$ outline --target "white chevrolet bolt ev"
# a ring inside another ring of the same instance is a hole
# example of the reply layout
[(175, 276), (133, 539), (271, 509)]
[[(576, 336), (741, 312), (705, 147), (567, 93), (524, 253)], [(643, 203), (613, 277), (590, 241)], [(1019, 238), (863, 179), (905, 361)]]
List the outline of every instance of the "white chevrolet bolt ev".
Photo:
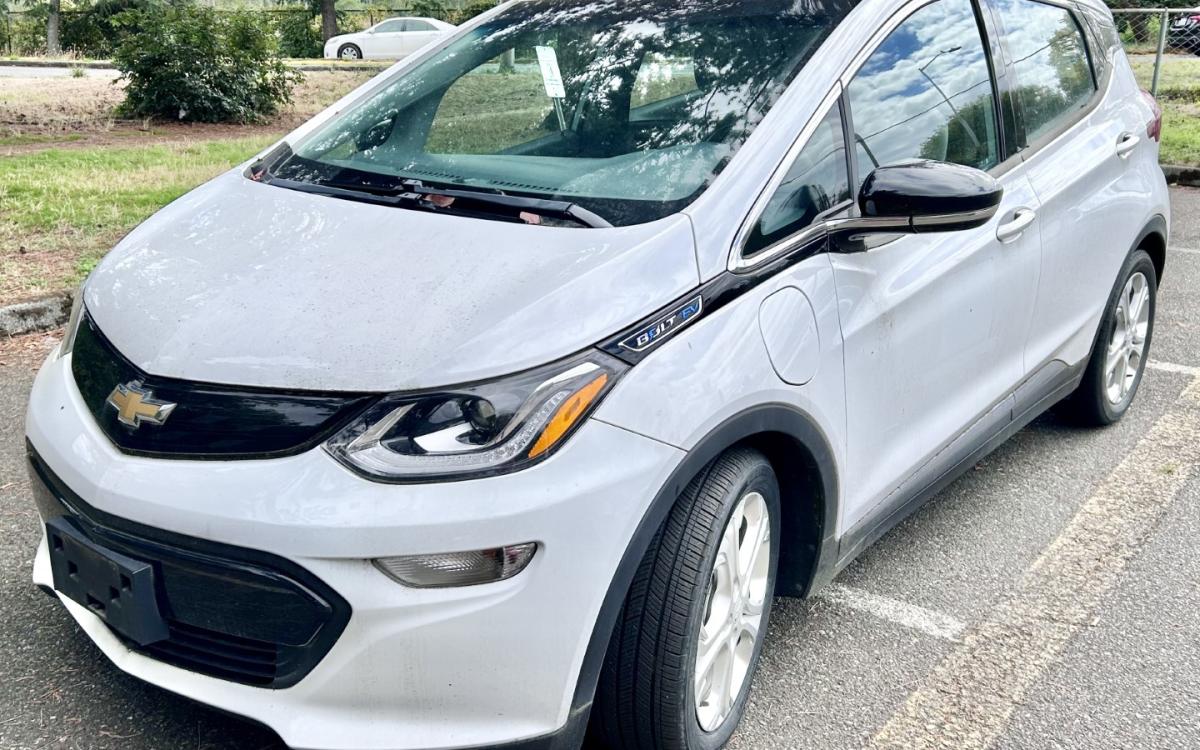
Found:
[(939, 489), (1050, 406), (1093, 426), (1116, 422), (1131, 406), (1147, 360), (1169, 225), (1168, 191), (1157, 162), (1161, 115), (1139, 87), (1101, 0), (528, 0), (502, 6), (367, 84), (260, 156), (176, 201), (127, 236), (85, 282), (65, 342), (46, 362), (33, 387), (27, 425), (29, 461), (45, 532), (33, 574), (120, 669), (167, 689), (263, 723), (297, 748), (351, 749), (598, 747), (709, 750), (727, 742), (743, 713), (775, 596), (808, 596)]

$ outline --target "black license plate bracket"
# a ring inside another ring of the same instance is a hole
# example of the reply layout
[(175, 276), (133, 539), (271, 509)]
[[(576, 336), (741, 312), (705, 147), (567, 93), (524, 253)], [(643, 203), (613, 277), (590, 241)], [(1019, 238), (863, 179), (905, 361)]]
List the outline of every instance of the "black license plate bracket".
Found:
[(169, 631), (158, 605), (154, 567), (150, 563), (135, 559), (98, 545), (82, 533), (70, 519), (56, 517), (45, 523), (55, 589), (103, 619), (113, 630), (142, 646), (168, 639)]

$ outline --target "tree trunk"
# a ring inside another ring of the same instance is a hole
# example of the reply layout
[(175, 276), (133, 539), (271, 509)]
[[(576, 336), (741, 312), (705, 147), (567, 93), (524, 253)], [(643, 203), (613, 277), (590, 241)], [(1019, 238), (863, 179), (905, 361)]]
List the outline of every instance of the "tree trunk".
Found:
[(325, 41), (338, 34), (337, 25), (337, 19), (335, 7), (335, 0), (321, 0), (320, 4), (321, 16), (322, 39)]
[(1151, 15), (1137, 14), (1131, 17), (1129, 21), (1129, 26), (1136, 43), (1145, 44), (1151, 41), (1151, 31), (1150, 27)]
[(49, 13), (47, 23), (47, 53), (51, 56), (56, 56), (61, 54), (60, 22), (60, 0), (49, 0)]

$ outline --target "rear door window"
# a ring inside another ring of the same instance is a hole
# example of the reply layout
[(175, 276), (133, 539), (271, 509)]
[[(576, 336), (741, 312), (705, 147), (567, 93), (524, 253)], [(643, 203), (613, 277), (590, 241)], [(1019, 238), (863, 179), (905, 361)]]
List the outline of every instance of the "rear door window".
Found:
[(992, 0), (1004, 29), (1005, 39), (1014, 65), (1017, 81), (1017, 95), (1023, 114), (1027, 143), (1032, 143), (1072, 120), (1089, 104), (1097, 90), (1082, 30), (1072, 13), (1064, 8), (1030, 0)]
[(403, 32), (405, 21), (398, 19), (393, 19), (381, 23), (374, 29), (375, 33), (392, 33)]
[(987, 170), (999, 164), (999, 145), (994, 88), (984, 43), (971, 0), (941, 0), (917, 11), (900, 25), (870, 56), (847, 88), (851, 107), (859, 185), (878, 167), (919, 159), (944, 161)]

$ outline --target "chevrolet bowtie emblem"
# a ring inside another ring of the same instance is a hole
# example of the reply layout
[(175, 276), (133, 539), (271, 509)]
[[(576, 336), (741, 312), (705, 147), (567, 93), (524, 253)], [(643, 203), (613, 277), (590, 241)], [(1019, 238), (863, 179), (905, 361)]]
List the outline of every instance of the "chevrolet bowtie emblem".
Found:
[(144, 388), (140, 382), (135, 381), (130, 383), (117, 385), (108, 397), (107, 404), (117, 410), (117, 417), (119, 422), (135, 429), (139, 428), (142, 424), (163, 425), (177, 405), (172, 403), (155, 400), (152, 391)]

